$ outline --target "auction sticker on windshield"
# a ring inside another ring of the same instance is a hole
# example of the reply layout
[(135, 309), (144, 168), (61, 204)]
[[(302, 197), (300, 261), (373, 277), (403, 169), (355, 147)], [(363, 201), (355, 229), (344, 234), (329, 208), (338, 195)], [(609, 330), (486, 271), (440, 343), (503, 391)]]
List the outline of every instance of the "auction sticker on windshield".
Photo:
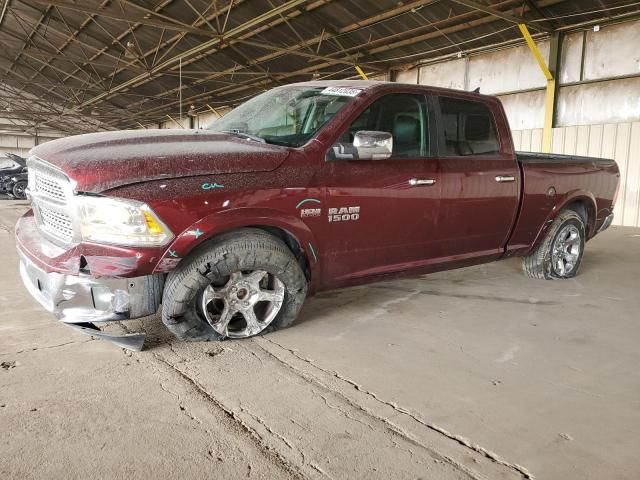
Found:
[(352, 88), (338, 87), (326, 87), (320, 94), (328, 95), (343, 96), (354, 97), (358, 95), (363, 89)]

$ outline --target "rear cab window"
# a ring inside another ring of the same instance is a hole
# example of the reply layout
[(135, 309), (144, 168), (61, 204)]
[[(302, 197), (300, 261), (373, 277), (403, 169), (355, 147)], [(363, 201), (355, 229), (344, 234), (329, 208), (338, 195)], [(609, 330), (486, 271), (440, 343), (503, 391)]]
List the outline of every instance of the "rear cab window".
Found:
[(442, 96), (438, 96), (437, 101), (440, 110), (439, 133), (439, 155), (444, 157), (467, 156), (475, 156), (499, 153), (501, 149), (494, 117), (488, 105), (482, 102)]

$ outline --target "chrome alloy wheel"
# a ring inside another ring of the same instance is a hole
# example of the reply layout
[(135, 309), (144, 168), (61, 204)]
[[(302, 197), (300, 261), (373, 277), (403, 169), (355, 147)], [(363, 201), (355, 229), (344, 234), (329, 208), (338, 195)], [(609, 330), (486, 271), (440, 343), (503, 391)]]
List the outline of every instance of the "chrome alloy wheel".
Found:
[(557, 235), (552, 248), (552, 263), (555, 273), (559, 276), (563, 277), (571, 273), (575, 268), (580, 257), (582, 240), (578, 228), (574, 225), (570, 224), (563, 227)]
[(202, 312), (213, 329), (223, 337), (236, 338), (250, 337), (263, 331), (274, 319), (282, 307), (285, 293), (285, 286), (276, 276), (264, 271), (253, 271), (251, 272), (235, 272), (231, 274), (223, 285), (219, 287), (214, 284), (207, 286), (202, 293), (201, 306)]

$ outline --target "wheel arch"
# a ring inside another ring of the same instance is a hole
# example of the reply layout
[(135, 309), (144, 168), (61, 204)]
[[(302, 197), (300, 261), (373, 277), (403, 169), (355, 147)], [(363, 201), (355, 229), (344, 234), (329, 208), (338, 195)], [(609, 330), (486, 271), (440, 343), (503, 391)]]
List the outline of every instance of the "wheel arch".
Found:
[(309, 282), (316, 272), (318, 261), (317, 245), (314, 235), (306, 225), (298, 218), (280, 211), (268, 209), (239, 208), (232, 210), (213, 213), (196, 222), (179, 234), (167, 248), (155, 267), (154, 272), (161, 273), (167, 273), (177, 267), (181, 260), (187, 257), (199, 246), (214, 241), (222, 235), (246, 228), (250, 228), (262, 230), (282, 240), (291, 251), (298, 261)]
[(576, 211), (581, 217), (585, 223), (586, 240), (590, 239), (595, 233), (597, 205), (595, 198), (592, 193), (581, 190), (575, 190), (567, 194), (560, 199), (552, 209), (539, 230), (535, 240), (532, 244), (527, 253), (533, 251), (540, 243), (543, 239), (549, 227), (557, 217), (561, 211), (568, 209)]
[(576, 191), (564, 198), (554, 213), (553, 220), (557, 216), (560, 211), (570, 209), (579, 214), (583, 220), (585, 224), (586, 235), (587, 239), (591, 238), (594, 234), (595, 230), (597, 215), (597, 203), (592, 193), (584, 191)]

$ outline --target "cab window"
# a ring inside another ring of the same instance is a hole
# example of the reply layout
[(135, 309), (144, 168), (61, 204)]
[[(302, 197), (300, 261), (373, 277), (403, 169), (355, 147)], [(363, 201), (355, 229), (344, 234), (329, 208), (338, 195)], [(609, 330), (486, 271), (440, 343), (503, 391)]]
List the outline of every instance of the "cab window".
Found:
[(428, 118), (425, 97), (411, 94), (391, 94), (378, 99), (367, 108), (349, 127), (340, 138), (338, 142), (343, 148), (353, 144), (355, 134), (359, 131), (376, 131), (390, 133), (393, 137), (393, 144), (392, 159), (424, 157), (429, 156)]
[(471, 156), (500, 152), (500, 147), (495, 124), (492, 113), (486, 104), (480, 102), (456, 99), (447, 97), (439, 97), (441, 117), (440, 128), (440, 152), (442, 156)]

